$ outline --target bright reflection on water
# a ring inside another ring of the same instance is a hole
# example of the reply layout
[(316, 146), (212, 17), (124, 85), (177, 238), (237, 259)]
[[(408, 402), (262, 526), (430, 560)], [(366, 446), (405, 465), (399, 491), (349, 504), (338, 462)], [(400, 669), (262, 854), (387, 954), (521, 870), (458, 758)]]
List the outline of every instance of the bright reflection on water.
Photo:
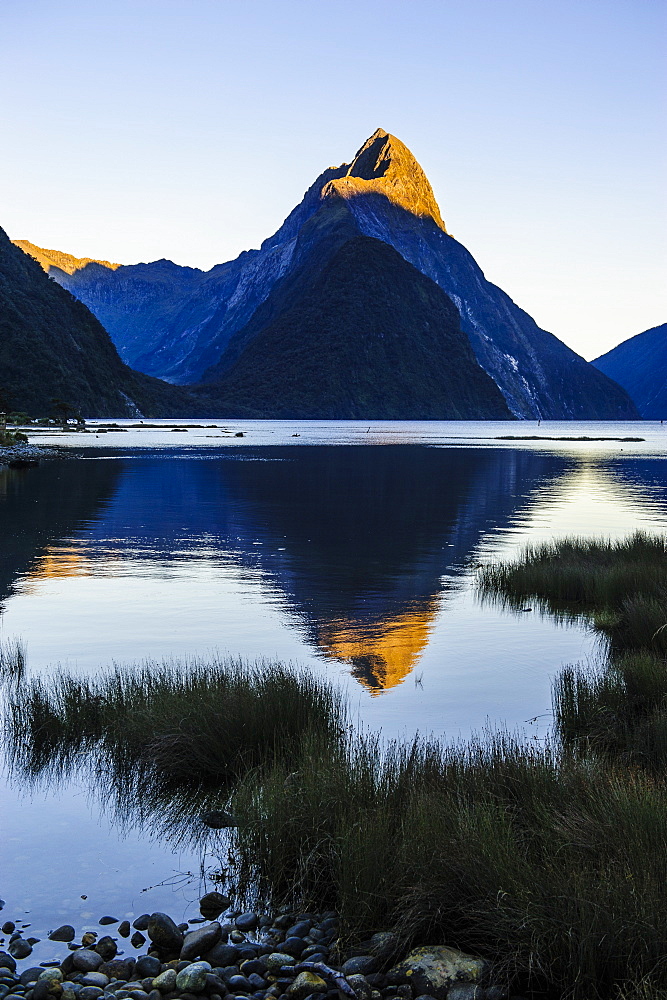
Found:
[[(114, 662), (199, 655), (214, 649), (249, 658), (266, 657), (301, 663), (336, 679), (349, 693), (356, 719), (391, 736), (420, 730), (457, 738), (490, 724), (506, 724), (539, 739), (550, 723), (550, 680), (562, 664), (591, 656), (595, 644), (583, 626), (561, 626), (535, 612), (518, 614), (480, 603), (474, 591), (474, 568), (488, 559), (510, 556), (526, 543), (571, 534), (621, 537), (636, 529), (667, 530), (667, 475), (655, 427), (651, 446), (591, 447), (437, 447), (410, 444), (375, 446), (250, 446), (234, 439), (235, 447), (208, 451), (200, 447), (132, 450), (87, 453), (85, 459), (51, 463), (29, 472), (0, 471), (0, 639), (22, 639), (27, 647), (29, 673), (49, 671), (59, 664), (79, 673), (93, 673)], [(195, 870), (200, 860), (187, 853), (170, 858), (168, 848), (136, 830), (122, 840), (84, 790), (68, 784), (26, 799), (15, 786), (4, 789), (1, 821), (3, 896), (21, 910), (38, 911), (37, 931), (66, 919), (82, 924), (112, 909), (117, 916), (163, 907), (178, 917), (197, 894), (196, 884), (174, 894), (169, 887), (139, 892), (176, 871)], [(49, 945), (39, 945), (35, 958), (50, 958)], [(53, 870), (54, 851), (66, 860)]]

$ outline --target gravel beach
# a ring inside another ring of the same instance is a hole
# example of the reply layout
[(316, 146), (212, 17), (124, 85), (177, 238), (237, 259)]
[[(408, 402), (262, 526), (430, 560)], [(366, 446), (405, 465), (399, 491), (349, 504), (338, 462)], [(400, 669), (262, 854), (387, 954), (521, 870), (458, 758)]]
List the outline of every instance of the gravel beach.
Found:
[[(178, 925), (167, 913), (142, 914), (131, 923), (106, 914), (99, 919), (100, 930), (78, 935), (73, 925), (65, 924), (49, 932), (49, 939), (63, 944), (63, 960), (31, 965), (29, 959), (35, 939), (24, 939), (12, 920), (4, 921), (0, 954), (0, 1000), (238, 1000), (466, 1000), (523, 1000), (495, 981), (488, 961), (444, 945), (431, 945), (408, 952), (392, 932), (377, 932), (354, 947), (339, 941), (339, 921), (336, 912), (301, 913), (282, 908), (272, 916), (231, 910), (228, 897), (214, 890), (200, 899), (200, 916)], [(140, 954), (127, 954), (128, 946)]]
[(0, 446), (0, 467), (12, 466), (16, 462), (18, 467), (28, 467), (33, 464), (37, 464), (43, 459), (52, 459), (60, 457), (72, 457), (72, 453), (56, 448), (43, 446), (27, 443), (20, 443), (9, 446)]

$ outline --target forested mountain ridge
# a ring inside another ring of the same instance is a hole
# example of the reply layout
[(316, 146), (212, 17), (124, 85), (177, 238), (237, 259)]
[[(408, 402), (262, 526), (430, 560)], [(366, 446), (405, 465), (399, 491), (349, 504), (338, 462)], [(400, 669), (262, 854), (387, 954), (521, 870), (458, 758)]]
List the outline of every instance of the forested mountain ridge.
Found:
[(107, 332), (86, 306), (45, 274), (39, 264), (11, 242), (4, 231), (0, 228), (0, 388), (7, 407), (34, 415), (48, 415), (57, 399), (84, 416), (172, 415), (185, 412), (194, 405), (186, 391), (129, 369), (121, 360)]
[(302, 266), (276, 286), (264, 304), (257, 309), (249, 324), (234, 338), (220, 365), (206, 372), (207, 383), (196, 391), (228, 412), (239, 415), (284, 418), (367, 419), (508, 419), (512, 417), (497, 386), (477, 363), (467, 338), (461, 330), (457, 310), (436, 284), (412, 267), (392, 248), (378, 240), (354, 234), (348, 239), (326, 238), (306, 256)]
[(630, 395), (644, 419), (667, 419), (667, 324), (662, 324), (629, 338), (592, 362), (594, 366), (621, 385)]
[(38, 261), (44, 270), (49, 274), (56, 269), (64, 274), (71, 275), (90, 264), (95, 264), (114, 271), (122, 265), (105, 260), (98, 260), (90, 258), (77, 258), (70, 254), (55, 250), (51, 250), (39, 247), (25, 240), (14, 240), (14, 244)]

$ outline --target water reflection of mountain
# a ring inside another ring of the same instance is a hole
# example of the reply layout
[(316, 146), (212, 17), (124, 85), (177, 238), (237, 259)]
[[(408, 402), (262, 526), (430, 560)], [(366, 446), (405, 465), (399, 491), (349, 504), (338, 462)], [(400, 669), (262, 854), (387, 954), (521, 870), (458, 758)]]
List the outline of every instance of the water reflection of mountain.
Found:
[[(98, 463), (63, 460), (44, 463), (41, 468), (24, 470), (0, 469), (0, 613), (3, 602), (13, 591), (17, 578), (45, 568), (39, 561), (62, 538), (84, 529), (87, 525), (103, 516), (104, 507), (114, 493), (121, 470), (120, 463)], [(78, 575), (80, 567), (71, 570)], [(57, 572), (63, 572), (60, 564)]]
[(326, 656), (348, 662), (359, 681), (374, 692), (397, 684), (409, 673), (427, 643), (436, 613), (483, 533), (507, 525), (518, 505), (546, 479), (563, 474), (568, 459), (511, 450), (441, 449), (416, 446), (350, 447), (301, 447), (249, 449), (210, 459), (193, 452), (179, 457), (148, 455), (122, 461), (105, 459), (81, 464), (89, 476), (111, 467), (118, 476), (115, 492), (89, 526), (61, 546), (48, 546), (34, 567), (34, 575), (84, 573), (169, 575), (177, 570), (196, 573), (197, 560), (250, 575), (284, 594), (308, 640)]
[(242, 491), (260, 501), (259, 517), (285, 545), (289, 561), (271, 574), (304, 624), (310, 640), (326, 655), (349, 663), (359, 681), (374, 692), (399, 684), (413, 667), (425, 647), (442, 600), (483, 533), (506, 523), (522, 497), (533, 491), (539, 481), (560, 473), (565, 465), (560, 459), (521, 452), (440, 449), (408, 446), (372, 448), (301, 448), (292, 460), (275, 463), (246, 463), (232, 471), (228, 480), (236, 496)]

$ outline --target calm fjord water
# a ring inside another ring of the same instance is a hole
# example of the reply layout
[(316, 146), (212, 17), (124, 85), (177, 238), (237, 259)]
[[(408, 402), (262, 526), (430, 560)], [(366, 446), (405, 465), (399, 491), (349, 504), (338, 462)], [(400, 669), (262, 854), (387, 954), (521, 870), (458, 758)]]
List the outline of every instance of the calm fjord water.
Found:
[[(535, 612), (519, 614), (479, 602), (474, 586), (475, 567), (486, 560), (510, 556), (528, 542), (569, 534), (621, 537), (636, 529), (667, 531), (666, 429), (654, 424), (387, 424), (383, 425), (255, 423), (207, 426), (176, 435), (159, 427), (115, 434), (57, 437), (83, 457), (42, 464), (38, 470), (0, 472), (0, 639), (23, 639), (33, 675), (63, 667), (87, 675), (119, 662), (203, 655), (212, 650), (253, 659), (265, 657), (305, 664), (345, 687), (357, 720), (390, 736), (428, 731), (454, 739), (490, 725), (507, 725), (539, 738), (549, 726), (550, 680), (561, 665), (594, 655), (594, 641), (582, 625), (563, 626)], [(198, 870), (199, 856), (150, 839), (150, 830), (133, 829), (124, 838), (100, 803), (74, 783), (29, 794), (8, 779), (2, 790), (0, 891), (15, 915), (28, 910), (37, 936), (66, 919), (82, 927), (110, 910), (118, 917), (158, 908), (191, 916), (188, 900), (197, 899), (197, 882), (181, 883), (174, 873)], [(645, 442), (514, 442), (493, 440), (503, 434), (645, 438)], [(57, 946), (39, 944), (34, 957), (45, 960)]]

